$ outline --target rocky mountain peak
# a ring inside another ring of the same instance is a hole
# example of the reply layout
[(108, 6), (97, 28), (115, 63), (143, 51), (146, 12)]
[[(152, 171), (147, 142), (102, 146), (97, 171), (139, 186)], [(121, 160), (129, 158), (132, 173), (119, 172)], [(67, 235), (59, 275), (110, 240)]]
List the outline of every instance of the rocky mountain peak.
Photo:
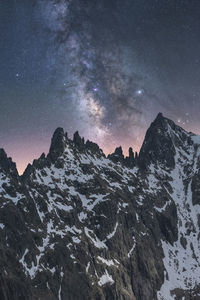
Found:
[(149, 164), (153, 163), (157, 163), (165, 166), (169, 168), (173, 168), (175, 164), (174, 159), (176, 152), (176, 147), (182, 147), (187, 140), (187, 144), (191, 144), (190, 134), (180, 127), (173, 122), (173, 121), (166, 118), (160, 112), (156, 118), (151, 124), (147, 132), (139, 154), (139, 165), (145, 170)]
[(133, 168), (137, 163), (137, 161), (138, 155), (136, 151), (134, 155), (134, 153), (132, 147), (129, 147), (129, 156), (125, 157), (124, 158), (122, 147), (120, 146), (115, 149), (114, 153), (108, 155), (108, 158), (114, 162), (119, 162), (130, 168)]
[(130, 167), (131, 168), (135, 166), (137, 162), (137, 158), (136, 155), (137, 157), (137, 152), (136, 152), (134, 157), (134, 153), (132, 147), (129, 147), (129, 157), (128, 155), (125, 159), (125, 162), (126, 166)]
[[(166, 135), (170, 127), (172, 127), (173, 121), (170, 120), (165, 117), (164, 117), (162, 113), (158, 113), (158, 114), (155, 119), (151, 124), (148, 130), (146, 131), (150, 131), (155, 134), (155, 133), (160, 135), (161, 134)], [(176, 126), (175, 123), (174, 125)], [(175, 129), (174, 127), (173, 129)]]
[(86, 147), (86, 149), (90, 150), (92, 152), (97, 154), (98, 153), (104, 156), (105, 156), (103, 153), (103, 152), (96, 143), (90, 142), (92, 141), (87, 140), (85, 145)]
[(8, 174), (12, 176), (13, 178), (17, 178), (18, 176), (18, 172), (16, 166), (16, 165), (12, 160), (10, 157), (8, 157), (4, 149), (0, 148), (0, 171), (2, 171), (6, 174)]
[(78, 131), (77, 131), (74, 133), (73, 140), (74, 145), (78, 151), (85, 152), (90, 151), (94, 154), (102, 155), (105, 156), (103, 152), (96, 143), (93, 142), (89, 140), (87, 140), (85, 144), (85, 138), (80, 136)]
[(65, 147), (65, 143), (67, 138), (67, 134), (65, 134), (63, 128), (60, 128), (60, 127), (56, 129), (51, 140), (51, 144), (48, 156), (52, 161), (55, 161), (57, 157), (61, 155), (64, 151)]
[(134, 160), (134, 153), (132, 147), (129, 147), (129, 158), (132, 160)]
[(125, 157), (123, 155), (123, 151), (121, 146), (120, 146), (115, 149), (114, 154), (119, 157)]
[(122, 148), (120, 145), (118, 148), (117, 146), (114, 152), (114, 153), (108, 155), (108, 158), (114, 162), (122, 162), (124, 161), (124, 157)]
[(84, 138), (81, 138), (78, 131), (77, 130), (74, 134), (73, 139), (74, 144), (81, 150), (83, 150), (84, 146), (85, 143)]

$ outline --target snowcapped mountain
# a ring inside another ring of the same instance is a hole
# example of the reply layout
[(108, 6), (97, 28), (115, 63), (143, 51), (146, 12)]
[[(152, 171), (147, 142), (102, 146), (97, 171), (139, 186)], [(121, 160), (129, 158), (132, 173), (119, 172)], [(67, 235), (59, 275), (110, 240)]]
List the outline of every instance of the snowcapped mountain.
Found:
[(11, 300), (46, 299), (71, 300), (106, 299), (141, 300), (200, 299), (200, 159), (200, 137), (185, 131), (170, 120), (159, 114), (148, 130), (138, 157), (130, 148), (128, 159), (124, 157), (120, 147), (107, 158), (95, 143), (83, 140), (76, 131), (71, 141), (60, 127), (53, 134), (50, 150), (47, 156), (43, 154), (29, 166), (21, 177), (17, 173), (16, 166), (2, 149), (0, 152), (0, 299)]

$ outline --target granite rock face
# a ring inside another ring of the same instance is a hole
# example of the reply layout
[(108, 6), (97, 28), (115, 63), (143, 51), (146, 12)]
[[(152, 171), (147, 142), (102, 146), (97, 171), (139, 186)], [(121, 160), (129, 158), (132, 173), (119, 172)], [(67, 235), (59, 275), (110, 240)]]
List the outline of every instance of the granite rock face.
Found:
[(17, 174), (16, 166), (3, 150), (0, 150), (0, 299), (5, 300), (41, 299), (48, 300), (82, 300), (94, 299), (98, 300), (117, 299), (121, 300), (182, 299), (200, 299), (200, 246), (199, 242), (200, 212), (200, 173), (199, 169), (200, 149), (200, 137), (186, 132), (171, 121), (159, 114), (148, 130), (138, 158), (130, 148), (128, 158), (124, 158), (121, 146), (107, 158), (97, 144), (85, 140), (76, 132), (72, 141), (60, 127), (54, 132), (48, 156), (43, 155), (28, 166), (22, 177)]

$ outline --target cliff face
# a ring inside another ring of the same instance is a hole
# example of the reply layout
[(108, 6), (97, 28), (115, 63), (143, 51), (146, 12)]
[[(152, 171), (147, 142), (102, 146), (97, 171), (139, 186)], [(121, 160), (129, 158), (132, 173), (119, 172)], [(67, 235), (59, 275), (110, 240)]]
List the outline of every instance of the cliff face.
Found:
[(15, 165), (2, 149), (0, 153), (0, 299), (27, 299), (61, 299), (65, 300), (104, 299), (142, 300), (159, 299), (200, 299), (200, 247), (199, 243), (200, 211), (200, 173), (199, 169), (200, 147), (200, 137), (186, 132), (171, 121), (159, 114), (148, 130), (139, 157), (135, 157), (131, 149), (129, 158), (124, 158), (121, 148), (117, 148), (115, 152), (107, 158), (95, 143), (85, 141), (76, 133), (71, 141), (60, 127), (55, 131), (48, 156), (43, 155), (31, 165), (29, 165), (22, 177), (18, 177)]

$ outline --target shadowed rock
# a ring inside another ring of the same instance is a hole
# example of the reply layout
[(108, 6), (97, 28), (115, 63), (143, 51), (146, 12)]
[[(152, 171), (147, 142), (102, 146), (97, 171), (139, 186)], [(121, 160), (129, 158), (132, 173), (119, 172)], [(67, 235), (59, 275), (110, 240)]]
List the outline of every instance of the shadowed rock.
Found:
[(57, 157), (59, 157), (63, 152), (65, 148), (65, 144), (66, 136), (64, 132), (63, 128), (57, 128), (55, 131), (51, 140), (51, 144), (48, 156), (52, 161), (55, 161)]
[(172, 121), (165, 118), (163, 116), (160, 112), (156, 118), (151, 124), (149, 129), (148, 129), (143, 143), (139, 155), (139, 165), (142, 169), (146, 169), (151, 163), (156, 163), (164, 164), (168, 167), (173, 168), (175, 164), (174, 160), (175, 150), (174, 144), (170, 133), (172, 126), (176, 131), (176, 125)]
[(116, 148), (114, 152), (114, 153), (108, 155), (108, 158), (114, 162), (124, 162), (124, 157), (122, 149), (122, 147), (120, 146)]
[(16, 165), (9, 156), (8, 158), (7, 155), (5, 151), (3, 150), (5, 149), (0, 148), (0, 170), (4, 171), (6, 173), (10, 174), (13, 178), (17, 178), (18, 176), (18, 172), (16, 166)]
[(74, 134), (73, 139), (74, 144), (81, 150), (85, 149), (84, 148), (84, 138), (81, 138), (78, 131), (77, 130)]

